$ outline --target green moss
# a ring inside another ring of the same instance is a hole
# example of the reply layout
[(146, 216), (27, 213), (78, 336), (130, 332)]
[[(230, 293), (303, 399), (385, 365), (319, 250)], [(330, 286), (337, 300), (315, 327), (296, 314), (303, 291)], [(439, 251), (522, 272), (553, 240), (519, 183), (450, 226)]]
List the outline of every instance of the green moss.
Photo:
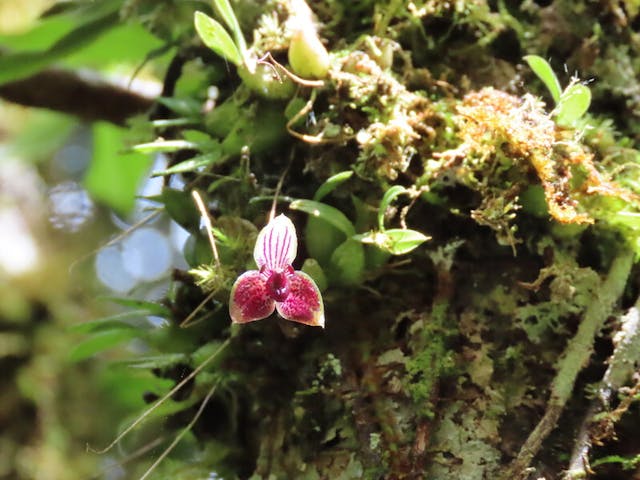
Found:
[(434, 401), (437, 396), (438, 383), (454, 371), (455, 362), (453, 353), (447, 345), (448, 338), (453, 332), (445, 327), (448, 304), (440, 303), (435, 305), (430, 315), (419, 318), (411, 327), (411, 335), (409, 343), (413, 353), (405, 360), (406, 374), (404, 381), (408, 393), (418, 409), (419, 414), (429, 418), (434, 418)]

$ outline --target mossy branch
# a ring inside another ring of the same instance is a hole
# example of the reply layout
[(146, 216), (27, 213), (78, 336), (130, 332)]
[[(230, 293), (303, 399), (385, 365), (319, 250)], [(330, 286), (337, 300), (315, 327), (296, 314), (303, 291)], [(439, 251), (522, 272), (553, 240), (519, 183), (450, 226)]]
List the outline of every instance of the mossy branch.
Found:
[(565, 405), (572, 393), (577, 376), (592, 354), (594, 339), (613, 309), (614, 305), (623, 293), (633, 262), (633, 253), (625, 249), (613, 262), (607, 278), (603, 283), (598, 297), (594, 297), (585, 314), (576, 334), (566, 347), (564, 355), (558, 362), (556, 375), (551, 385), (551, 393), (546, 411), (543, 417), (522, 446), (519, 453), (502, 478), (506, 480), (512, 478), (521, 479), (527, 476), (526, 470), (531, 461), (540, 449), (542, 443), (555, 427)]
[[(640, 296), (634, 305), (620, 320), (620, 328), (614, 338), (614, 351), (609, 360), (609, 365), (597, 390), (598, 394), (592, 401), (589, 409), (582, 423), (576, 444), (575, 444), (569, 468), (565, 475), (565, 480), (572, 480), (580, 478), (586, 478), (590, 470), (589, 461), (589, 453), (591, 448), (592, 440), (597, 444), (602, 440), (602, 435), (611, 435), (615, 423), (626, 410), (624, 404), (628, 402), (622, 402), (613, 412), (609, 412), (610, 402), (613, 395), (620, 390), (633, 375), (635, 367), (640, 361)], [(603, 411), (607, 413), (599, 425), (597, 418)]]

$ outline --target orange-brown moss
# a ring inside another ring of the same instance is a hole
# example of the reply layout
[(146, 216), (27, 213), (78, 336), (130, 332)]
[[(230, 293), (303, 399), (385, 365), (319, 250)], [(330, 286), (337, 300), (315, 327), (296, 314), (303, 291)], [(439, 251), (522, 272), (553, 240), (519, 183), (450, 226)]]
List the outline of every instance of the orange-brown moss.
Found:
[[(534, 171), (544, 189), (549, 212), (554, 219), (562, 223), (593, 223), (593, 218), (580, 205), (581, 196), (594, 194), (615, 196), (629, 201), (635, 198), (634, 194), (618, 186), (596, 167), (593, 155), (582, 145), (575, 141), (573, 134), (558, 127), (544, 110), (541, 102), (528, 94), (518, 97), (489, 87), (467, 94), (458, 108), (459, 137), (463, 143), (456, 151), (459, 157), (463, 151), (462, 168), (468, 168), (476, 179), (481, 191), (489, 185), (500, 186), (496, 181), (503, 182), (501, 188), (513, 195), (514, 185), (527, 186), (529, 171)], [(491, 178), (500, 168), (508, 170), (511, 166), (520, 169), (520, 175), (505, 175), (501, 178)]]

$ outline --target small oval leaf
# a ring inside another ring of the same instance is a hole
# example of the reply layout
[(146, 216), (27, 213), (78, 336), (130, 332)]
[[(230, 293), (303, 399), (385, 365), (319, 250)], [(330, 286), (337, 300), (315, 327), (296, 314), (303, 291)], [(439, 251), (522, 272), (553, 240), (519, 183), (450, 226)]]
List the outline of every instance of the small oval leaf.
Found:
[(196, 11), (194, 19), (195, 28), (204, 44), (220, 56), (238, 66), (242, 64), (242, 56), (240, 52), (230, 36), (221, 24), (212, 18), (201, 12)]
[(214, 0), (213, 4), (216, 11), (221, 17), (234, 36), (237, 45), (241, 52), (246, 52), (246, 43), (241, 31), (239, 23), (235, 14), (228, 0)]
[(164, 204), (165, 210), (172, 219), (181, 226), (188, 231), (193, 232), (199, 231), (201, 217), (193, 202), (191, 195), (187, 192), (175, 189), (168, 188), (164, 188), (162, 192), (162, 203)]
[(384, 232), (387, 237), (389, 242), (387, 248), (388, 251), (394, 255), (402, 255), (410, 252), (426, 241), (431, 238), (417, 231), (408, 229), (391, 229)]
[(591, 93), (589, 88), (580, 83), (576, 83), (566, 88), (561, 96), (555, 111), (557, 123), (566, 126), (570, 126), (587, 112), (591, 101)]
[(540, 79), (545, 85), (549, 91), (556, 105), (560, 100), (561, 92), (561, 88), (558, 80), (549, 63), (542, 57), (535, 55), (528, 55), (524, 57), (524, 59), (532, 70)]
[(77, 362), (90, 357), (100, 352), (116, 346), (140, 335), (138, 330), (131, 328), (124, 328), (120, 329), (116, 329), (101, 331), (92, 335), (72, 348), (69, 357), (72, 362)]

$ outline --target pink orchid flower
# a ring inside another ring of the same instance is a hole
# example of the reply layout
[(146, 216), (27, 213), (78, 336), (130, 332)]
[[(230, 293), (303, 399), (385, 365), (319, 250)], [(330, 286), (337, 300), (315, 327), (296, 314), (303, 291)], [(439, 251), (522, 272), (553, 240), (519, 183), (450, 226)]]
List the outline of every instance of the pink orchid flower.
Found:
[(254, 258), (259, 270), (248, 271), (238, 277), (231, 290), (229, 306), (230, 315), (234, 323), (246, 323), (269, 317), (276, 309), (284, 319), (308, 325), (324, 327), (324, 311), (321, 293), (311, 277), (300, 271), (294, 271), (292, 263), (297, 253), (297, 240), (295, 227), (289, 218), (282, 214), (270, 221), (258, 235), (254, 249)]

